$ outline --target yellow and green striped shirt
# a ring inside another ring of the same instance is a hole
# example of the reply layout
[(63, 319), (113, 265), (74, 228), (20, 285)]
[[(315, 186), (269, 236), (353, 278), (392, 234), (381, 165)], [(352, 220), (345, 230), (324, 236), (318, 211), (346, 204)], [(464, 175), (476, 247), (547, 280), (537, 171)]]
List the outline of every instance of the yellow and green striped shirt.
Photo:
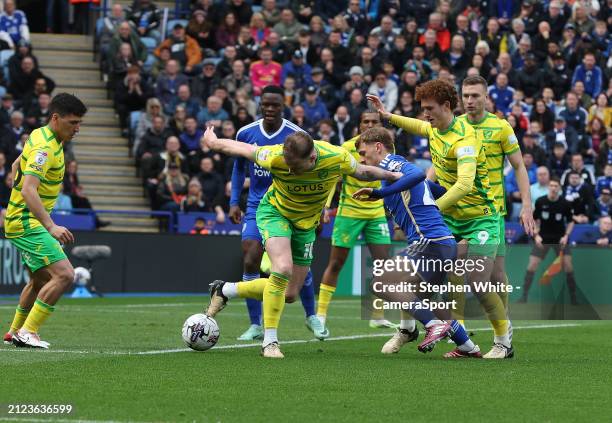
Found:
[(433, 166), (439, 183), (448, 190), (457, 182), (457, 165), (461, 163), (476, 162), (476, 173), (472, 190), (449, 209), (445, 210), (443, 214), (457, 220), (467, 220), (496, 214), (493, 195), (490, 188), (484, 145), (476, 136), (474, 129), (461, 120), (454, 118), (449, 128), (445, 131), (441, 131), (434, 127), (428, 122), (392, 114), (391, 123), (410, 132), (428, 137)]
[(291, 174), (283, 158), (283, 145), (262, 146), (256, 149), (255, 162), (272, 173), (272, 184), (266, 193), (264, 198), (296, 227), (303, 230), (308, 230), (316, 227), (330, 191), (334, 189), (340, 175), (354, 174), (357, 166), (357, 161), (346, 149), (321, 141), (315, 141), (314, 145), (317, 153), (316, 163), (313, 169), (299, 175)]
[(518, 140), (514, 133), (512, 128), (508, 122), (491, 113), (487, 113), (482, 120), (474, 123), (469, 120), (466, 113), (458, 118), (470, 125), (475, 129), (477, 137), (483, 144), (485, 148), (487, 166), (489, 173), (489, 183), (494, 196), (494, 202), (496, 210), (502, 215), (506, 215), (504, 176), (503, 170), (505, 157), (517, 151), (520, 151)]
[(42, 227), (42, 225), (28, 209), (21, 192), (26, 174), (36, 177), (41, 181), (37, 191), (43, 205), (47, 212), (51, 212), (57, 201), (64, 175), (64, 153), (62, 144), (47, 125), (33, 131), (25, 144), (21, 157), (10, 198), (5, 220), (5, 234), (8, 239), (25, 235), (33, 229)]
[[(349, 175), (342, 176), (342, 189), (339, 200), (337, 215), (345, 217), (363, 219), (373, 219), (385, 217), (385, 213), (383, 200), (373, 201), (361, 201), (353, 198), (352, 195), (360, 189), (366, 187), (380, 189), (381, 185), (380, 181), (373, 181), (371, 182), (359, 180)], [(359, 154), (356, 148), (355, 144), (358, 138), (358, 136), (349, 140), (342, 144), (342, 148), (346, 149), (358, 162), (360, 159)]]

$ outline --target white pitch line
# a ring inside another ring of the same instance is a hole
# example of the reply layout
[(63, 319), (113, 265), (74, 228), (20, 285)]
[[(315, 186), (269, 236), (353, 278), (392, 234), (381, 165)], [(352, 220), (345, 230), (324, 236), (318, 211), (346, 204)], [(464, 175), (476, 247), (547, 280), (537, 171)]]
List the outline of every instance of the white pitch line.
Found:
[[(0, 352), (31, 351), (35, 351), (43, 353), (87, 354), (106, 355), (155, 355), (186, 352), (191, 352), (192, 350), (188, 348), (178, 348), (158, 350), (140, 351), (97, 351), (75, 350), (56, 350), (52, 349), (46, 350), (16, 349), (1, 348)], [(363, 339), (385, 337), (393, 336), (393, 333), (379, 333), (377, 334), (364, 334), (333, 337), (329, 338), (323, 342), (326, 342)], [(514, 326), (513, 329), (520, 330), (558, 328), (583, 326), (578, 323), (564, 323), (562, 324), (546, 324), (522, 326)], [(257, 347), (261, 347), (261, 343), (250, 343), (248, 344), (234, 344), (217, 346), (213, 348), (214, 350), (237, 349)], [(282, 341), (281, 345), (294, 344), (303, 344), (315, 342), (321, 342), (315, 339), (299, 339), (295, 340)], [(468, 330), (471, 332), (476, 332), (493, 331), (490, 327), (486, 328), (472, 328)]]
[(34, 423), (43, 422), (68, 423), (145, 423), (147, 422), (124, 421), (117, 421), (113, 420), (109, 421), (95, 420), (68, 419), (58, 419), (52, 418), (48, 419), (34, 418), (25, 417), (27, 418), (11, 417), (0, 417), (0, 421), (9, 421), (30, 422)]

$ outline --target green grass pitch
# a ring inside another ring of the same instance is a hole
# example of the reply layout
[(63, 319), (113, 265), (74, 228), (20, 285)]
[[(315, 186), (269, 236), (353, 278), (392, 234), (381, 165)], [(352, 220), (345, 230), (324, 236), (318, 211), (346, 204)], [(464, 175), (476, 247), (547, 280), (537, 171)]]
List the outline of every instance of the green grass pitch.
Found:
[[(218, 317), (222, 337), (216, 348), (202, 353), (185, 351), (180, 335), (182, 323), (191, 314), (200, 312), (207, 297), (160, 297), (156, 298), (110, 298), (87, 300), (63, 300), (43, 329), (43, 338), (53, 343), (50, 351), (23, 350), (8, 346), (0, 346), (0, 360), (3, 380), (0, 384), (0, 421), (161, 422), (260, 422), (463, 421), (512, 422), (609, 421), (612, 393), (610, 361), (612, 323), (596, 321), (515, 321), (514, 326), (515, 359), (500, 361), (442, 359), (442, 354), (451, 349), (451, 344), (439, 344), (431, 354), (420, 354), (413, 342), (395, 356), (382, 356), (379, 351), (391, 331), (370, 329), (365, 321), (359, 320), (359, 301), (337, 298), (331, 305), (329, 323), (333, 339), (323, 342), (311, 341), (300, 304), (287, 305), (281, 322), (280, 341), (294, 340), (281, 346), (287, 358), (275, 361), (261, 359), (257, 345), (246, 343), (240, 348), (236, 338), (249, 323), (243, 301), (233, 301)], [(72, 404), (75, 410), (69, 415), (7, 415), (8, 404)], [(467, 322), (482, 350), (488, 351), (492, 335), (485, 322)], [(15, 306), (3, 300), (0, 310), (4, 327), (8, 327)]]

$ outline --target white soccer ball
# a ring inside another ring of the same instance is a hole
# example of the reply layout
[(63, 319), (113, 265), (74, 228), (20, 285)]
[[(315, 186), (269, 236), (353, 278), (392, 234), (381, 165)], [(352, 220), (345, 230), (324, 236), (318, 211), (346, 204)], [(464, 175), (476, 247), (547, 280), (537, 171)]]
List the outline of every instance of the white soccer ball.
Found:
[(217, 322), (212, 318), (202, 313), (190, 316), (185, 322), (182, 329), (182, 336), (183, 340), (188, 347), (197, 351), (205, 351), (213, 347), (218, 341), (220, 333)]
[(91, 279), (91, 275), (88, 269), (87, 269), (83, 267), (78, 267), (74, 269), (74, 283), (79, 286), (86, 286), (89, 282)]

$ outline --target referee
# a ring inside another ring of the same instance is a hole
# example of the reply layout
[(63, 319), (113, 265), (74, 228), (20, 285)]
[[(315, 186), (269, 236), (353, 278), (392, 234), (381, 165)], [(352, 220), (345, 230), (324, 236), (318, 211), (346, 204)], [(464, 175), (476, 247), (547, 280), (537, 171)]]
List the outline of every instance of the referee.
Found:
[(535, 206), (534, 217), (537, 223), (537, 228), (534, 238), (535, 244), (530, 254), (528, 266), (524, 282), (523, 294), (519, 302), (527, 302), (528, 292), (539, 264), (546, 256), (552, 247), (558, 256), (563, 251), (562, 266), (567, 278), (567, 284), (570, 292), (571, 304), (576, 305), (576, 283), (574, 278), (571, 251), (568, 244), (569, 237), (574, 227), (572, 205), (560, 196), (561, 186), (558, 177), (551, 177), (548, 186), (548, 194), (536, 200)]

